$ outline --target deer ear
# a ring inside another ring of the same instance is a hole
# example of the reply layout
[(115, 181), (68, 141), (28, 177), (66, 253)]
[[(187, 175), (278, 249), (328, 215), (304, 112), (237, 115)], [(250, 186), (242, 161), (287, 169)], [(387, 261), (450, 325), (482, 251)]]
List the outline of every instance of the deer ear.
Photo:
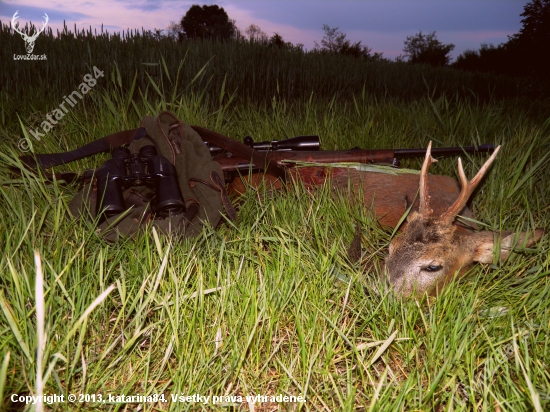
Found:
[[(522, 248), (523, 247), (529, 247), (540, 239), (544, 235), (544, 230), (540, 229), (537, 229), (533, 232), (527, 232), (513, 233), (508, 231), (501, 233), (502, 239), (500, 243), (500, 259), (502, 260), (506, 259), (514, 247)], [(473, 260), (482, 263), (493, 263), (495, 255), (494, 251), (495, 245), (495, 241), (494, 240), (497, 234), (489, 231), (483, 231), (475, 234), (475, 247)]]

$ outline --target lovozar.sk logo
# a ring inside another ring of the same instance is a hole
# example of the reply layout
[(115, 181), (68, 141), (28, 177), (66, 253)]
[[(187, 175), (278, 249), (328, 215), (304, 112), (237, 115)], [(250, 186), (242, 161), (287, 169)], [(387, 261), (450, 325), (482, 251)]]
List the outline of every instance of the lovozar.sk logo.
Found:
[[(34, 50), (35, 42), (39, 34), (43, 32), (45, 29), (49, 20), (48, 16), (45, 12), (43, 17), (45, 20), (43, 23), (42, 29), (38, 30), (31, 25), (29, 29), (25, 27), (25, 31), (21, 31), (19, 24), (20, 23), (15, 21), (19, 18), (18, 11), (16, 11), (12, 18), (11, 24), (13, 30), (21, 35), (25, 43), (25, 46), (27, 53), (26, 55), (18, 55), (14, 54), (14, 60), (47, 60), (46, 55), (36, 55), (32, 54), (33, 50)], [(32, 37), (28, 31), (32, 31), (34, 28), (34, 33)]]

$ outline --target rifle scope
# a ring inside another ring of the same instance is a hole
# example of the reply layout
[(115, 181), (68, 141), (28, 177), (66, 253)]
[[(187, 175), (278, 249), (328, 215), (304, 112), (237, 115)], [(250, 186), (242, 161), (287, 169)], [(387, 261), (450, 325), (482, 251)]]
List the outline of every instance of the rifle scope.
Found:
[[(247, 136), (243, 139), (243, 143), (255, 150), (262, 151), (316, 151), (320, 150), (320, 145), (319, 136), (315, 135), (305, 135), (303, 136), (299, 136), (279, 141), (275, 140), (271, 141), (255, 142), (251, 136)], [(223, 149), (205, 142), (212, 156), (219, 154)]]
[(272, 150), (275, 151), (315, 151), (319, 150), (319, 136), (313, 135), (309, 135), (305, 136), (298, 136), (284, 140), (279, 141), (275, 140), (271, 141), (255, 142), (251, 136), (246, 136), (243, 140), (244, 144), (247, 145), (255, 150), (264, 151)]

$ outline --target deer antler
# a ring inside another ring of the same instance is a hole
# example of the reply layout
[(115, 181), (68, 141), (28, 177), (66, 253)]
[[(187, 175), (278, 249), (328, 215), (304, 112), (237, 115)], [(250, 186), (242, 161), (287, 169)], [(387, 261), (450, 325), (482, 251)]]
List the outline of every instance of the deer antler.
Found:
[(460, 211), (464, 208), (469, 198), (481, 180), (496, 157), (501, 147), (500, 144), (494, 151), (493, 153), (480, 169), (476, 175), (469, 182), (464, 172), (460, 156), (458, 159), (458, 166), (461, 185), (461, 191), (457, 199), (454, 204), (450, 206), (448, 210), (442, 214), (441, 221), (448, 224), (451, 224)]
[(431, 148), (432, 142), (430, 141), (428, 145), (424, 161), (421, 170), (419, 187), (420, 191), (419, 196), (420, 199), (419, 212), (422, 217), (427, 218), (432, 214), (433, 210), (429, 206), (430, 197), (428, 193), (428, 172), (430, 167), (432, 163), (436, 162), (438, 161), (431, 156)]
[(43, 32), (46, 27), (49, 20), (49, 17), (46, 12), (43, 17), (44, 19), (45, 17), (45, 22), (43, 22), (43, 26), (42, 29), (35, 34), (34, 37), (38, 36), (41, 32)]
[(16, 21), (19, 17), (18, 15), (18, 11), (16, 11), (12, 18), (11, 25), (12, 23), (12, 29), (16, 32), (25, 37), (27, 36), (27, 34), (23, 32), (20, 31), (18, 27), (19, 25), (17, 21), (17, 27), (16, 25)]
[(46, 14), (42, 17), (46, 19), (44, 23), (43, 21), (43, 26), (41, 30), (37, 30), (35, 34), (31, 37), (28, 39), (31, 41), (35, 41), (39, 34), (43, 32), (49, 20), (49, 18), (47, 14), (45, 13)]
[(46, 12), (43, 17), (44, 19), (45, 17), (45, 22), (43, 22), (43, 26), (41, 30), (37, 30), (35, 34), (31, 37), (25, 32), (20, 31), (18, 25), (19, 27), (18, 21), (16, 27), (16, 21), (19, 17), (18, 15), (18, 11), (16, 11), (12, 18), (12, 26), (13, 30), (23, 36), (24, 40), (32, 42), (33, 41), (37, 38), (39, 34), (43, 32), (49, 20), (49, 17)]

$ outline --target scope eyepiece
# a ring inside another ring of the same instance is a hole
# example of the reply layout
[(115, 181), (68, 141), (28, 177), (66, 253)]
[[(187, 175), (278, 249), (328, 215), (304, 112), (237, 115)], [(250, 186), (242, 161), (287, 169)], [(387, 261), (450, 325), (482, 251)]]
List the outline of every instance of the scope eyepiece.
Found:
[(243, 142), (244, 144), (253, 148), (254, 148), (254, 139), (250, 136), (248, 135), (243, 138)]

